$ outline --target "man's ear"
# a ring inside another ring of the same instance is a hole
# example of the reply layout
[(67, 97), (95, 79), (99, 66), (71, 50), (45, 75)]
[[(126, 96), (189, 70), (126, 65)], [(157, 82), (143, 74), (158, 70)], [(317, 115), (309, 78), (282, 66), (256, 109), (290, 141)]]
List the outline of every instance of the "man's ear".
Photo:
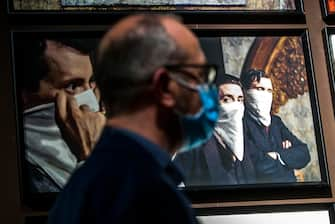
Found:
[(165, 107), (170, 108), (174, 107), (176, 103), (175, 98), (175, 92), (176, 88), (175, 83), (170, 78), (168, 72), (165, 68), (161, 68), (157, 70), (156, 71), (153, 76), (153, 83), (156, 97), (158, 102)]

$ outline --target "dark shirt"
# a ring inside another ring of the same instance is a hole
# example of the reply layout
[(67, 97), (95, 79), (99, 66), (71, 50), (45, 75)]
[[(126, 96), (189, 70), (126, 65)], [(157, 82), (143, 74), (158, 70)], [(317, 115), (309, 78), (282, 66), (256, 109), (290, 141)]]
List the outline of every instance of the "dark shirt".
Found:
[[(247, 141), (253, 162), (255, 166), (257, 178), (257, 182), (261, 183), (279, 183), (296, 182), (296, 178), (294, 174), (294, 169), (300, 169), (305, 167), (310, 161), (310, 154), (307, 145), (301, 141), (292, 133), (288, 129), (279, 117), (274, 115), (271, 116), (271, 122), (270, 127), (266, 128), (254, 119), (246, 112), (244, 116), (245, 122), (245, 140)], [(280, 162), (279, 158), (275, 159), (271, 158), (267, 153), (274, 152), (278, 154), (284, 164)], [(283, 148), (282, 142), (286, 140), (291, 141), (291, 147), (287, 149)]]
[(34, 165), (30, 163), (30, 162), (26, 160), (25, 163), (25, 169), (27, 172), (28, 180), (27, 180), (29, 188), (29, 192), (33, 194), (36, 193), (58, 192), (59, 192), (61, 188), (42, 168), (37, 165)]
[(242, 161), (236, 160), (233, 159), (233, 153), (228, 149), (222, 146), (213, 135), (208, 142), (207, 142), (202, 146), (196, 149), (186, 152), (178, 154), (177, 155), (174, 161), (181, 169), (185, 176), (185, 186), (228, 185), (256, 183), (255, 172), (246, 144), (244, 150), (244, 157)]
[(170, 157), (163, 149), (138, 135), (124, 130), (107, 127), (103, 132), (100, 139), (88, 160), (72, 176), (62, 192), (59, 196), (49, 216), (49, 224), (53, 224), (57, 223), (61, 224), (110, 223), (196, 223), (196, 220), (187, 200), (182, 193), (177, 189), (177, 185), (182, 181), (182, 177), (179, 171), (171, 161)]

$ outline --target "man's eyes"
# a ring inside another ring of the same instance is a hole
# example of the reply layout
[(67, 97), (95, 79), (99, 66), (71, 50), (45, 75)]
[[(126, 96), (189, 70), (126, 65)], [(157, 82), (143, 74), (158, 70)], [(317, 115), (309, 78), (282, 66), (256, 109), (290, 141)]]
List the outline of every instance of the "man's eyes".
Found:
[(244, 102), (244, 97), (238, 97), (237, 101), (240, 102)]
[(78, 92), (82, 91), (83, 87), (81, 83), (76, 81), (75, 82), (71, 82), (65, 85), (64, 89), (69, 93), (72, 94), (78, 93)]
[(266, 91), (270, 93), (274, 92), (273, 91), (272, 89), (267, 89), (263, 87), (255, 87), (256, 90), (261, 91)]
[(220, 97), (220, 100), (224, 103), (229, 103), (237, 101), (238, 102), (242, 102), (244, 101), (243, 97), (239, 97), (236, 99), (233, 98), (228, 96), (223, 96), (225, 97)]
[(233, 102), (233, 99), (228, 97), (225, 97), (221, 100), (225, 103), (228, 103)]
[(76, 87), (77, 86), (73, 83), (68, 83), (70, 84), (67, 84), (64, 88), (66, 91), (71, 93), (74, 92), (74, 91)]

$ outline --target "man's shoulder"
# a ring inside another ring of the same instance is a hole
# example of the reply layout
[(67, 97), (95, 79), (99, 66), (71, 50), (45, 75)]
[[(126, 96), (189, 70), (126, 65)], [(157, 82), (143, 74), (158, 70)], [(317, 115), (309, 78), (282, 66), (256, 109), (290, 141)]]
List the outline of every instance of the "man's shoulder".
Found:
[(277, 115), (272, 114), (271, 117), (271, 124), (274, 125), (283, 125), (284, 124), (281, 118)]
[[(111, 202), (122, 192), (129, 197), (139, 191), (144, 190), (152, 185), (157, 185), (160, 180), (157, 167), (152, 159), (142, 150), (140, 145), (135, 142), (130, 138), (118, 134), (106, 135), (104, 133), (101, 138), (94, 151), (84, 164), (74, 172), (61, 194), (57, 207), (65, 206), (71, 200), (75, 198), (83, 198), (98, 201), (108, 198)], [(86, 207), (86, 202), (82, 202), (82, 206)]]
[(280, 116), (273, 114), (271, 114), (271, 118), (272, 120), (281, 121), (282, 119), (281, 120)]
[(60, 188), (39, 166), (33, 164), (26, 160), (24, 164), (26, 169), (29, 176), (29, 190), (33, 193), (40, 192), (38, 193), (53, 192), (59, 192)]
[[(147, 155), (143, 149), (143, 146), (134, 139), (126, 135), (121, 132), (116, 131), (106, 128), (101, 136), (87, 162), (97, 162), (106, 160), (109, 162), (104, 165), (109, 165), (111, 166), (116, 165), (120, 165), (134, 162), (136, 158), (141, 157), (146, 157)], [(122, 163), (119, 162), (122, 161)]]
[(144, 147), (135, 140), (128, 136), (121, 133), (109, 130), (105, 130), (91, 155), (82, 167), (78, 169), (77, 176), (85, 178), (96, 184), (101, 184), (101, 182), (112, 182), (113, 185), (121, 184), (127, 178), (136, 178), (142, 174), (146, 176), (153, 175), (159, 171), (159, 167), (152, 156), (144, 148)]

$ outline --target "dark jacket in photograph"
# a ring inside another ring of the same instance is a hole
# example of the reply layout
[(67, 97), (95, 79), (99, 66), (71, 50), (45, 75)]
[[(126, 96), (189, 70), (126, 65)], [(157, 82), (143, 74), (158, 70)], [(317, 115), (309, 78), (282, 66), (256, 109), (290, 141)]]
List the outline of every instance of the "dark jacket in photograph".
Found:
[(196, 149), (186, 152), (178, 154), (173, 161), (181, 168), (185, 176), (185, 186), (227, 185), (250, 184), (255, 183), (256, 180), (254, 167), (251, 160), (246, 144), (245, 143), (244, 156), (242, 161), (233, 158), (232, 152), (228, 149), (223, 147), (218, 141), (214, 135), (213, 135), (207, 143)]
[[(274, 183), (279, 183), (296, 182), (296, 178), (294, 174), (294, 169), (300, 169), (305, 167), (310, 161), (310, 154), (307, 145), (301, 141), (285, 126), (280, 117), (271, 114), (271, 124), (267, 128), (261, 125), (246, 112), (244, 117), (245, 121), (245, 140), (250, 147), (249, 148), (255, 166), (257, 178), (257, 182)], [(290, 141), (292, 145), (289, 149), (283, 149), (282, 142), (286, 140)], [(267, 155), (268, 152), (276, 152), (278, 156), (276, 160)]]

